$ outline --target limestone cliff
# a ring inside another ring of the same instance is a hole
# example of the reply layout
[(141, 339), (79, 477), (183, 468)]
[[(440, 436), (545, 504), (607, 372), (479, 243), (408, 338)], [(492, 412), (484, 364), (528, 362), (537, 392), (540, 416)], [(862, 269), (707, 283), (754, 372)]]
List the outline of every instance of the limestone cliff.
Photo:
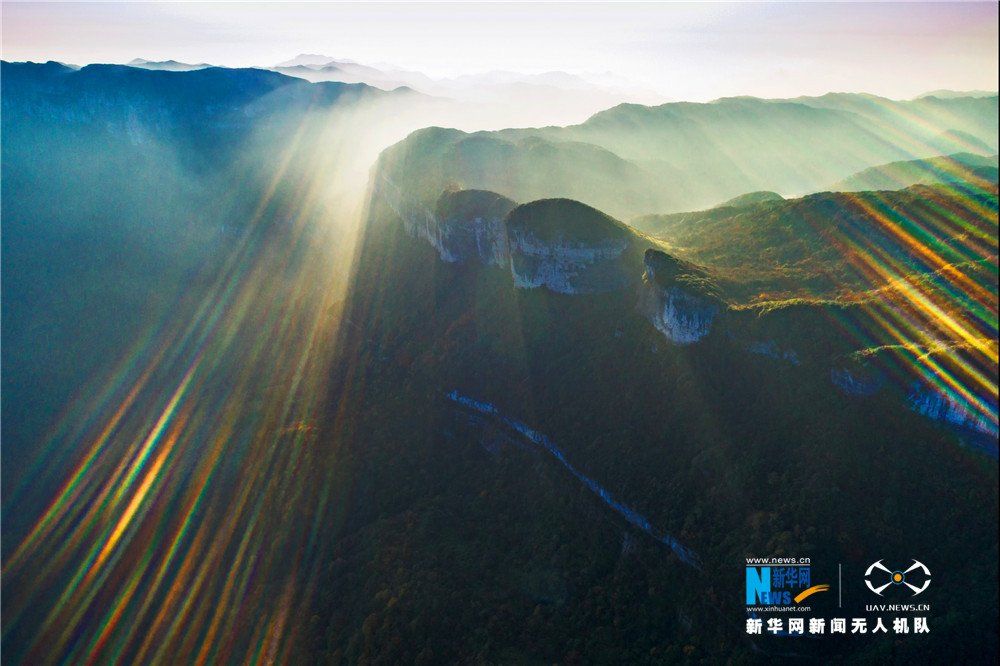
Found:
[(930, 387), (920, 382), (912, 386), (907, 402), (911, 409), (927, 417), (961, 429), (965, 429), (996, 438), (998, 434), (998, 427), (996, 419), (997, 409), (996, 403), (991, 405), (984, 401), (977, 409), (966, 399), (959, 396), (946, 394), (940, 387)]
[(618, 290), (635, 281), (637, 265), (633, 267), (628, 260), (627, 251), (635, 245), (635, 237), (623, 224), (589, 206), (568, 199), (546, 199), (519, 206), (508, 215), (507, 226), (510, 249), (510, 266), (515, 286), (523, 288), (545, 287), (558, 293), (576, 294), (604, 292)]
[(505, 218), (516, 205), (514, 201), (495, 193), (481, 190), (444, 191), (437, 203), (436, 218), (440, 228), (438, 249), (443, 259), (447, 256), (458, 262), (477, 260), (485, 265), (508, 266), (510, 259), (510, 246), (508, 241)]
[(488, 266), (497, 266), (510, 271), (514, 285), (519, 288), (546, 288), (557, 293), (576, 294), (614, 291), (638, 281), (637, 238), (625, 225), (593, 208), (572, 200), (560, 199), (541, 200), (518, 206), (511, 200), (496, 193), (479, 190), (446, 191), (439, 198), (433, 211), (417, 197), (404, 192), (385, 172), (376, 176), (374, 193), (396, 213), (408, 235), (425, 240), (435, 248), (443, 261), (451, 263), (473, 262)]
[(403, 223), (407, 235), (425, 240), (436, 249), (443, 262), (454, 263), (476, 262), (508, 268), (510, 264), (510, 251), (505, 216), (517, 203), (492, 192), (476, 190), (447, 191), (441, 194), (434, 211), (416, 197), (410, 195), (400, 189), (387, 175), (383, 174), (376, 179), (374, 193), (393, 210)]
[(831, 381), (847, 394), (861, 396), (871, 396), (878, 392), (885, 382), (886, 377), (884, 372), (868, 363), (857, 362), (850, 359), (843, 359), (830, 370)]
[(695, 267), (657, 250), (650, 249), (645, 252), (643, 281), (639, 306), (640, 311), (671, 341), (678, 344), (687, 344), (696, 342), (710, 333), (713, 321), (720, 310), (718, 301), (705, 290), (706, 275)]

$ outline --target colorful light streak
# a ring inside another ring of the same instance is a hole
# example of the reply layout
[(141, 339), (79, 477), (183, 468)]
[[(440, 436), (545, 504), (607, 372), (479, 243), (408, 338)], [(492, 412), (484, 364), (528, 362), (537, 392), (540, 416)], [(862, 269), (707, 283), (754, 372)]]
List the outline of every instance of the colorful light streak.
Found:
[[(352, 255), (349, 247), (334, 256), (314, 235), (326, 181), (338, 175), (324, 149), (336, 151), (340, 143), (310, 145), (304, 127), (296, 132), (256, 208), (250, 228), (219, 269), (217, 281), (199, 302), (179, 302), (173, 320), (149, 331), (96, 390), (81, 395), (50, 432), (38, 460), (39, 467), (65, 442), (79, 442), (82, 453), (37, 521), (3, 564), (5, 598), (4, 638), (15, 632), (31, 634), (18, 658), (28, 663), (294, 663), (300, 615), (323, 542), (325, 521), (337, 512), (329, 482), (323, 479), (316, 422), (323, 418), (329, 363), (339, 326), (326, 315), (345, 278), (335, 266)], [(928, 199), (928, 215), (919, 219), (903, 216), (877, 195), (855, 195), (849, 200), (869, 228), (831, 225), (828, 219), (809, 220), (873, 288), (864, 301), (868, 321), (845, 318), (834, 323), (853, 343), (892, 350), (887, 359), (875, 357), (902, 385), (921, 380), (996, 426), (997, 306), (996, 293), (960, 267), (980, 261), (996, 279), (996, 210), (972, 196), (959, 195), (951, 202)], [(288, 184), (295, 155), (305, 151), (304, 170), (316, 176), (299, 182), (287, 204), (293, 215), (283, 243), (268, 247), (256, 241), (276, 197)], [(974, 307), (975, 320), (954, 309), (956, 293), (966, 296)], [(342, 410), (333, 419), (332, 432), (348, 427)], [(361, 381), (354, 366), (344, 382)], [(931, 273), (938, 281), (915, 279)]]
[(974, 278), (981, 266), (989, 277), (997, 274), (996, 234), (997, 210), (981, 199), (958, 188), (928, 192), (909, 211), (918, 210), (921, 215), (906, 214), (887, 193), (862, 193), (844, 196), (853, 211), (853, 223), (832, 224), (829, 219), (809, 219), (810, 224), (850, 262), (860, 281), (874, 287), (862, 298), (867, 318), (876, 325), (868, 337), (871, 352), (865, 355), (883, 365), (903, 388), (915, 383), (926, 385), (969, 413), (995, 435), (997, 428), (997, 291)]
[[(294, 658), (297, 617), (309, 595), (301, 588), (298, 561), (311, 561), (325, 540), (323, 519), (332, 496), (315, 461), (318, 429), (338, 323), (327, 311), (342, 289), (351, 248), (324, 243), (324, 183), (338, 176), (322, 143), (306, 141), (307, 130), (300, 127), (278, 165), (245, 235), (234, 245), (215, 282), (199, 300), (179, 299), (171, 319), (142, 338), (98, 387), (82, 395), (51, 430), (38, 461), (78, 441), (87, 443), (44, 511), (4, 562), (4, 640), (19, 636), (13, 659), (32, 664), (219, 663), (271, 663)], [(295, 182), (295, 191), (281, 204), (293, 222), (277, 232), (268, 228), (279, 194), (289, 191), (288, 166), (302, 157), (294, 153), (309, 152), (314, 179)]]

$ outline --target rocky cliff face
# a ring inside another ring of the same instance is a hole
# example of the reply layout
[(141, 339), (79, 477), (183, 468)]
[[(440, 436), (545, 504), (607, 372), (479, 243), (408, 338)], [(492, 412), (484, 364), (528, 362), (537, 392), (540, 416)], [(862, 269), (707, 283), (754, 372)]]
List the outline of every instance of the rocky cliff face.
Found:
[(976, 410), (957, 397), (944, 394), (941, 390), (918, 383), (911, 387), (907, 402), (911, 409), (927, 417), (961, 429), (971, 430), (977, 433), (995, 438), (998, 436), (998, 427), (995, 417), (998, 408), (994, 404), (988, 410)]
[(538, 239), (533, 233), (513, 232), (510, 237), (510, 266), (515, 286), (522, 288), (545, 287), (557, 293), (575, 294), (592, 293), (619, 290), (628, 284), (628, 276), (620, 265), (620, 260), (630, 244), (625, 240), (608, 239), (592, 243), (559, 239), (554, 241)]
[(511, 256), (510, 266), (515, 285), (522, 288), (545, 287), (558, 293), (575, 294), (598, 293), (618, 290), (637, 281), (639, 270), (638, 256), (628, 251), (640, 240), (629, 228), (604, 213), (577, 201), (565, 199), (545, 199), (522, 205), (511, 211), (506, 219)]
[(383, 173), (376, 178), (374, 193), (391, 208), (402, 221), (407, 235), (427, 241), (438, 253), (442, 261), (453, 263), (477, 262), (484, 265), (509, 266), (511, 253), (504, 216), (516, 205), (513, 201), (490, 192), (476, 191), (445, 192), (438, 203), (437, 211), (432, 210), (416, 197), (407, 194)]
[(440, 229), (440, 251), (443, 257), (448, 254), (457, 261), (478, 261), (484, 265), (506, 267), (510, 264), (510, 247), (505, 219), (508, 213), (516, 206), (516, 202), (493, 192), (478, 190), (461, 190), (444, 192), (437, 202), (436, 211), (437, 223)]
[[(572, 209), (567, 230), (535, 229), (521, 224), (521, 217), (534, 214), (530, 209), (545, 206), (569, 207), (577, 202), (535, 202), (522, 207), (513, 225), (509, 224), (508, 217), (516, 203), (492, 192), (472, 190), (443, 193), (434, 211), (417, 198), (406, 193), (383, 173), (376, 177), (375, 194), (399, 216), (408, 235), (428, 241), (444, 262), (455, 263), (475, 262), (487, 266), (497, 266), (510, 271), (515, 286), (519, 288), (546, 288), (557, 293), (574, 294), (606, 292), (623, 288), (634, 280), (623, 263), (625, 253), (632, 245), (630, 237), (616, 229), (607, 235), (599, 234), (581, 237), (572, 230)], [(585, 206), (584, 216), (598, 212)]]
[(462, 261), (462, 257), (453, 252), (447, 240), (447, 234), (436, 214), (418, 199), (405, 193), (389, 178), (383, 174), (375, 179), (374, 195), (380, 198), (402, 220), (406, 233), (412, 237), (424, 239), (437, 250), (442, 260), (451, 263)]
[(886, 377), (883, 372), (865, 365), (854, 363), (846, 363), (831, 368), (831, 381), (847, 394), (861, 396), (872, 396), (884, 385)]
[(712, 323), (719, 311), (719, 305), (710, 297), (694, 293), (677, 280), (677, 276), (685, 273), (685, 267), (677, 260), (662, 252), (650, 249), (645, 253), (643, 282), (639, 308), (652, 324), (672, 342), (682, 344), (697, 342), (711, 331)]
[[(824, 365), (832, 384), (848, 394), (864, 398), (880, 393), (889, 378), (876, 364), (854, 360), (851, 348), (829, 322), (857, 319), (865, 315), (858, 307), (830, 304), (794, 304), (768, 312), (764, 318), (752, 313), (738, 320), (740, 314), (726, 309), (709, 274), (702, 268), (655, 249), (647, 249), (640, 265), (636, 252), (643, 239), (593, 208), (568, 200), (541, 200), (520, 206), (496, 193), (478, 190), (445, 191), (433, 210), (419, 199), (404, 192), (383, 172), (376, 178), (375, 193), (401, 218), (406, 234), (427, 241), (445, 262), (472, 263), (509, 270), (514, 287), (525, 289), (542, 288), (561, 294), (586, 294), (621, 290), (638, 282), (638, 312), (672, 343), (679, 345), (693, 344), (708, 336), (723, 311), (728, 335), (748, 353), (762, 355), (794, 365)], [(996, 406), (977, 409), (930, 386), (913, 386), (906, 401), (909, 408), (927, 417), (980, 439), (997, 437)], [(811, 343), (803, 356), (791, 346), (792, 339)], [(839, 359), (830, 366), (831, 356)]]
[(640, 308), (655, 327), (674, 343), (685, 344), (696, 342), (708, 334), (711, 329), (712, 322), (718, 311), (717, 307), (698, 297), (692, 295), (677, 287), (666, 289), (647, 283)]
[[(376, 176), (374, 193), (396, 213), (408, 235), (427, 241), (446, 263), (472, 262), (509, 269), (515, 287), (528, 289), (544, 287), (556, 293), (573, 294), (599, 293), (623, 289), (636, 281), (638, 270), (627, 258), (637, 239), (616, 221), (585, 205), (565, 200), (543, 200), (514, 208), (514, 202), (494, 193), (473, 190), (443, 193), (434, 211), (416, 197), (405, 193), (384, 171)], [(707, 335), (720, 306), (716, 302), (674, 283), (680, 262), (659, 251), (648, 250), (639, 309), (670, 341), (682, 344), (694, 342)], [(681, 272), (693, 272), (693, 267), (681, 268)]]

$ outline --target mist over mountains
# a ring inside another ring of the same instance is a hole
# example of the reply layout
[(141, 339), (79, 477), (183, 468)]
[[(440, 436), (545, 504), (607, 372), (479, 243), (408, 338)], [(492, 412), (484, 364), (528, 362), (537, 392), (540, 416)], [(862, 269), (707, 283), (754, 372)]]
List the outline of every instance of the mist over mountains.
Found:
[[(758, 663), (788, 656), (826, 663), (984, 662), (997, 654), (997, 95), (937, 92), (907, 102), (860, 94), (639, 104), (642, 95), (559, 73), (531, 76), (500, 73), (452, 80), (304, 54), (273, 68), (236, 69), (140, 60), (124, 65), (1, 64), (4, 663), (439, 663)], [(747, 556), (811, 557), (815, 584), (846, 580), (842, 590), (810, 598), (816, 617), (871, 616), (864, 572), (873, 561), (928, 563), (934, 578), (924, 597), (932, 632), (860, 636), (748, 634), (745, 570)], [(557, 126), (521, 127), (519, 119), (557, 117), (566, 110), (586, 116)]]
[[(518, 200), (558, 195), (577, 199), (622, 217), (652, 212), (675, 212), (707, 207), (750, 191), (771, 190), (790, 195), (819, 190), (860, 170), (891, 161), (959, 152), (969, 149), (971, 141), (945, 140), (951, 130), (973, 135), (986, 154), (996, 153), (996, 130), (989, 119), (996, 114), (997, 98), (900, 103), (863, 96), (830, 96), (816, 100), (791, 102), (733, 98), (707, 104), (676, 103), (655, 107), (624, 105), (597, 114), (583, 124), (562, 128), (545, 128), (469, 134), (432, 129), (415, 135), (393, 150), (390, 159), (417, 159), (434, 164), (434, 170), (422, 170), (411, 189), (433, 194), (451, 180), (465, 187), (492, 190)], [(882, 132), (887, 106), (896, 109), (911, 122), (894, 123), (892, 133)]]
[[(557, 71), (539, 74), (525, 74), (509, 71), (497, 71), (446, 78), (433, 78), (421, 72), (403, 69), (390, 65), (371, 66), (354, 61), (315, 54), (303, 54), (273, 66), (261, 65), (257, 67), (312, 82), (360, 83), (386, 91), (409, 88), (435, 98), (450, 100), (463, 106), (463, 113), (443, 117), (460, 127), (477, 129), (564, 124), (582, 121), (594, 113), (624, 101), (651, 104), (669, 101), (664, 96), (638, 86), (609, 72), (583, 77)], [(129, 62), (129, 66), (153, 70), (186, 71), (211, 67), (206, 64), (191, 64), (172, 61), (150, 61), (137, 58)]]
[(259, 126), (284, 113), (305, 113), (311, 110), (328, 108), (338, 103), (355, 103), (391, 97), (390, 93), (361, 84), (328, 83), (313, 85), (264, 70), (203, 67), (188, 70), (154, 69), (117, 65), (90, 65), (77, 70), (51, 61), (41, 65), (3, 62), (4, 107), (14, 122), (49, 120), (75, 125), (104, 124), (112, 131), (131, 131), (132, 142), (142, 142), (141, 130), (152, 133), (179, 132), (194, 127), (209, 126), (221, 134), (228, 130)]

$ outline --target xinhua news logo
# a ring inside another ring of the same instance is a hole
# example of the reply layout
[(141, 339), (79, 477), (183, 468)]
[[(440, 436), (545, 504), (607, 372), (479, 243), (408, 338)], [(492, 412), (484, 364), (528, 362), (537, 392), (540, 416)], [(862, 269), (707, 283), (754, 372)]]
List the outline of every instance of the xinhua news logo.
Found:
[(828, 584), (812, 585), (811, 570), (808, 563), (801, 564), (797, 563), (780, 566), (752, 566), (749, 559), (746, 569), (746, 606), (789, 606), (800, 603), (813, 594), (830, 590)]

